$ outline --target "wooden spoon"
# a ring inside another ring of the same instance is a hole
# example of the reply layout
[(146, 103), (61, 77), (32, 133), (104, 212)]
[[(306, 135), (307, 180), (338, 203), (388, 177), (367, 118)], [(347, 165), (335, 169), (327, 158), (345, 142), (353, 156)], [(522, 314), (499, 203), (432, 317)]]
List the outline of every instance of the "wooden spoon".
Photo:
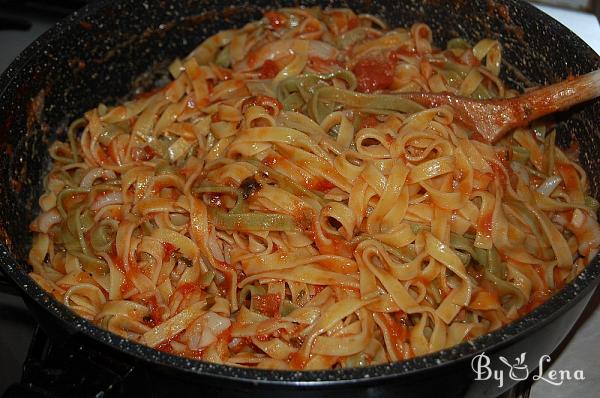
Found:
[(444, 105), (450, 105), (455, 111), (455, 118), (468, 128), (480, 134), (487, 141), (491, 143), (496, 141), (509, 131), (517, 127), (527, 126), (530, 122), (543, 116), (559, 111), (565, 110), (572, 106), (600, 96), (600, 69), (587, 74), (551, 85), (532, 90), (514, 98), (504, 99), (479, 100), (442, 93), (396, 93), (402, 96), (429, 108)]

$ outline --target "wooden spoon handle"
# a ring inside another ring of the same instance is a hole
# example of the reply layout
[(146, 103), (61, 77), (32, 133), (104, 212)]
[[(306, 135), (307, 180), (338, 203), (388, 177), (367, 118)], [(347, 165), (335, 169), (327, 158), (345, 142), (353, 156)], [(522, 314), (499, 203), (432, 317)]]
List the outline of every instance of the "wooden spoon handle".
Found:
[(484, 140), (492, 143), (496, 141), (513, 128), (526, 126), (534, 120), (546, 115), (569, 108), (572, 106), (600, 96), (600, 69), (592, 72), (548, 86), (538, 88), (513, 98), (482, 100), (455, 96), (447, 93), (398, 93), (396, 94), (430, 108), (445, 105), (451, 105), (455, 112), (455, 118), (468, 128), (480, 134)]
[(600, 69), (592, 72), (548, 86), (533, 90), (521, 96), (518, 102), (522, 102), (528, 122), (548, 114), (558, 111), (566, 110), (572, 106), (600, 96)]

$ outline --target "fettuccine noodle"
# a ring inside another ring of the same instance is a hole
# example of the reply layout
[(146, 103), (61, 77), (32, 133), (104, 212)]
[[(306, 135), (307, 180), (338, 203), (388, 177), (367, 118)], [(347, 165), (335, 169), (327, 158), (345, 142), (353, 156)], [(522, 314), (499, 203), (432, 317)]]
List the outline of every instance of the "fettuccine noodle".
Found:
[(596, 217), (599, 202), (587, 195), (587, 175), (576, 162), (576, 148), (561, 149), (555, 145), (555, 132), (549, 123), (518, 129), (494, 146), (456, 122), (451, 106), (427, 109), (392, 93), (415, 91), (446, 92), (479, 99), (515, 96), (500, 79), (501, 51), (499, 42), (485, 39), (472, 46), (462, 39), (451, 40), (444, 51), (433, 46), (430, 27), (417, 23), (409, 29), (390, 29), (378, 18), (344, 9), (295, 9), (268, 12), (262, 20), (210, 37), (186, 57), (170, 64), (171, 83), (113, 107), (101, 104), (70, 125), (67, 142), (55, 142), (49, 150), (54, 163), (39, 201), (41, 212), (30, 227), (35, 234), (29, 257), (32, 279), (81, 316), (121, 336), (170, 353), (230, 365), (277, 369), (314, 369), (363, 366), (402, 360), (444, 349), (499, 328), (533, 309), (571, 280), (592, 260), (600, 244), (600, 231)]

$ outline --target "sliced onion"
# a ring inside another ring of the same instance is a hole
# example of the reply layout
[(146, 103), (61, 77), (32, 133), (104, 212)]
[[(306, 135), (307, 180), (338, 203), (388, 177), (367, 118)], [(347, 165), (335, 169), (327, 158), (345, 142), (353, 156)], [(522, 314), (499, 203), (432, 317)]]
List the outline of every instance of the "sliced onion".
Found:
[(559, 176), (550, 176), (537, 188), (537, 192), (545, 196), (549, 196), (562, 182), (562, 178)]
[(34, 221), (31, 226), (31, 230), (39, 232), (47, 233), (52, 226), (56, 224), (61, 222), (62, 219), (60, 214), (56, 208), (51, 209), (51, 210), (41, 213)]
[(102, 224), (97, 227), (93, 229), (90, 238), (90, 242), (93, 249), (97, 252), (105, 252), (109, 250), (112, 244), (112, 242), (116, 233), (116, 229), (114, 225), (108, 224)]
[(224, 261), (225, 259), (222, 251), (218, 244), (216, 237), (216, 235), (212, 234), (208, 237), (207, 243), (212, 255), (216, 260), (220, 261)]
[(521, 180), (527, 185), (529, 185), (530, 177), (529, 179), (529, 174), (527, 168), (521, 163), (514, 160), (510, 162), (510, 166), (514, 172), (514, 173), (518, 175)]
[(228, 346), (229, 348), (233, 348), (239, 344), (242, 340), (242, 339), (238, 337), (234, 337), (229, 343)]
[(123, 196), (121, 191), (112, 192), (107, 194), (98, 196), (97, 200), (90, 206), (91, 210), (98, 210), (104, 207), (111, 205), (122, 204), (123, 202)]
[(218, 285), (222, 284), (225, 280), (225, 276), (219, 271), (215, 271), (214, 280)]
[[(237, 71), (244, 71), (253, 70), (262, 66), (266, 60), (274, 60), (294, 52), (294, 49), (302, 48), (305, 41), (297, 39), (287, 39), (283, 40), (276, 40), (265, 45), (255, 52), (253, 57), (247, 57), (233, 67)], [(309, 57), (318, 57), (324, 59), (337, 59), (339, 54), (339, 50), (329, 44), (322, 41), (312, 40), (308, 40), (308, 53)], [(248, 64), (248, 59), (253, 59), (252, 63)]]
[(206, 328), (216, 336), (220, 334), (231, 326), (231, 321), (230, 319), (217, 314), (213, 312), (208, 312), (204, 317), (206, 324)]
[(572, 214), (571, 223), (572, 227), (573, 226), (576, 228), (580, 228), (582, 227), (586, 217), (584, 213), (579, 209), (575, 208)]
[[(214, 334), (209, 330), (204, 329), (202, 333), (198, 343), (198, 347), (195, 349), (199, 349), (210, 345), (217, 341), (217, 338), (215, 334)], [(195, 348), (189, 347), (193, 350)]]
[(94, 168), (87, 173), (82, 179), (80, 183), (80, 187), (90, 188), (93, 184), (95, 180), (102, 177), (106, 180), (112, 180), (118, 178), (114, 172), (114, 171), (101, 168)]
[(206, 347), (216, 342), (219, 335), (231, 326), (231, 320), (213, 312), (209, 312), (199, 318), (190, 325), (182, 336), (182, 341), (187, 343), (188, 347), (192, 350), (198, 350)]

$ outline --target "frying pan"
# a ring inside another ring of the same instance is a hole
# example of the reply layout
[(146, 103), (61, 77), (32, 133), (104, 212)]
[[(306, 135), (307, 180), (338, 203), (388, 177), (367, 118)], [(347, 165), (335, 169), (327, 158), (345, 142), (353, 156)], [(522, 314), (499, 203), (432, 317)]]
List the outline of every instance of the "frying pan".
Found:
[[(120, 338), (78, 317), (43, 291), (28, 277), (26, 260), (30, 241), (28, 225), (37, 212), (37, 199), (42, 190), (44, 173), (49, 169), (48, 145), (57, 137), (64, 137), (66, 123), (101, 102), (111, 103), (165, 81), (164, 71), (169, 59), (185, 55), (210, 34), (257, 19), (265, 9), (299, 4), (289, 1), (234, 1), (224, 6), (220, 0), (190, 1), (129, 0), (117, 2), (103, 0), (76, 12), (42, 36), (21, 54), (0, 78), (0, 268), (20, 293), (45, 330), (55, 337), (80, 341), (85, 347), (148, 369), (156, 380), (166, 380), (164, 394), (245, 396), (249, 393), (292, 396), (433, 396), (496, 396), (516, 383), (508, 378), (500, 389), (496, 380), (476, 381), (470, 360), (482, 351), (491, 357), (491, 369), (504, 369), (497, 357), (515, 358), (526, 351), (525, 365), (534, 370), (541, 355), (551, 353), (569, 331), (589, 300), (600, 279), (600, 262), (597, 258), (571, 283), (534, 311), (507, 326), (469, 342), (428, 355), (392, 364), (360, 368), (304, 372), (260, 370), (230, 367), (173, 356)], [(504, 49), (503, 78), (516, 88), (545, 84), (600, 68), (600, 58), (585, 44), (565, 27), (528, 4), (512, 0), (442, 1), (435, 0), (371, 1), (308, 1), (301, 5), (345, 6), (380, 16), (394, 26), (407, 26), (416, 21), (426, 22), (433, 30), (435, 43), (442, 48), (448, 39), (459, 36), (473, 42), (485, 37), (498, 38)], [(567, 145), (574, 139), (579, 145), (581, 163), (589, 175), (592, 195), (598, 198), (600, 179), (597, 151), (600, 147), (600, 101), (596, 100), (557, 116), (559, 144)]]

